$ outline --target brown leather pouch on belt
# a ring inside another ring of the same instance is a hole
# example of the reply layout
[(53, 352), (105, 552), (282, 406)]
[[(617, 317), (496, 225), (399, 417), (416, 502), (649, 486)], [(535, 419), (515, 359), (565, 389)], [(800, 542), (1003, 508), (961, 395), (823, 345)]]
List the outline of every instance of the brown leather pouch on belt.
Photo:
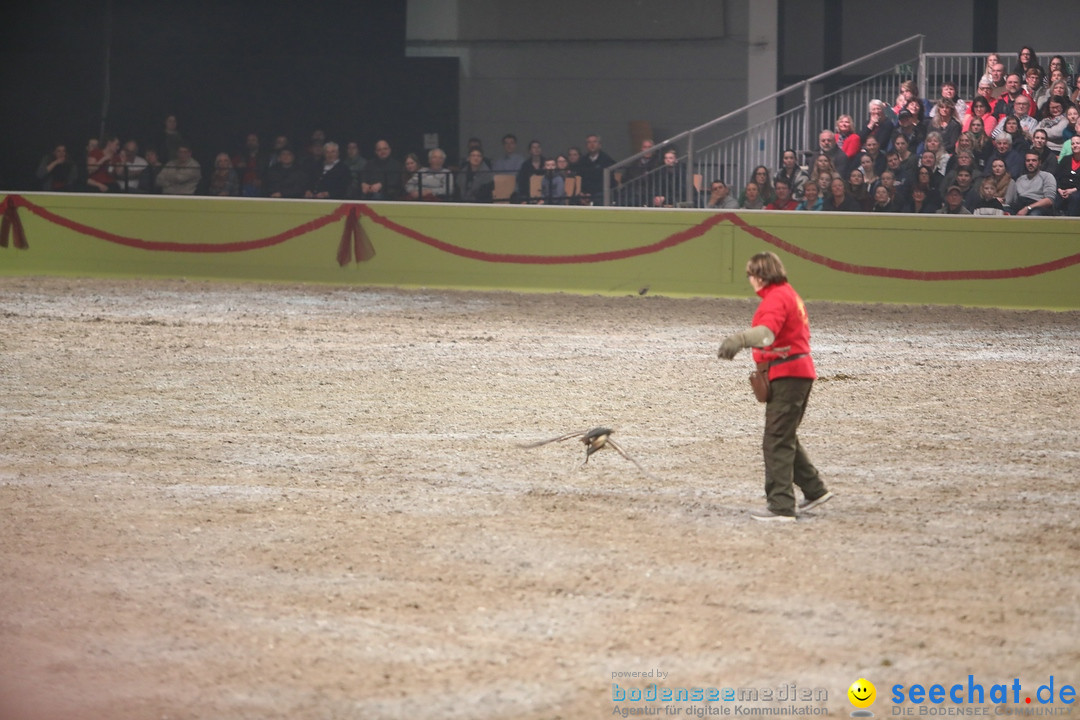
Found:
[(767, 403), (770, 395), (769, 370), (770, 362), (760, 362), (756, 364), (756, 370), (750, 373), (749, 377), (749, 381), (755, 397), (760, 403)]

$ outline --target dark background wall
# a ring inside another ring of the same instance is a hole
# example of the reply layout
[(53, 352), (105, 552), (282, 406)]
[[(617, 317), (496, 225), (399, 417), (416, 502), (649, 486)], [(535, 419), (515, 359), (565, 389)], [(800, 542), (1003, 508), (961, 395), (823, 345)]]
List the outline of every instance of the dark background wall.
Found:
[(205, 168), (218, 151), (236, 152), (248, 132), (257, 132), (266, 147), (277, 134), (288, 134), (294, 146), (303, 146), (317, 127), (342, 144), (356, 139), (367, 158), (377, 138), (388, 138), (397, 157), (423, 150), (423, 134), (434, 132), (448, 141), (447, 153), (456, 160), (459, 70), (457, 58), (405, 58), (405, 1), (321, 0), (314, 2), (256, 2), (252, 0), (149, 0), (36, 0), (6, 10), (0, 34), (0, 188), (37, 189), (33, 174), (41, 157), (59, 142), (80, 159), (88, 139), (100, 135), (106, 91), (106, 45), (111, 51), (105, 133), (139, 141), (140, 147), (159, 146), (165, 116), (176, 114), (181, 132)]

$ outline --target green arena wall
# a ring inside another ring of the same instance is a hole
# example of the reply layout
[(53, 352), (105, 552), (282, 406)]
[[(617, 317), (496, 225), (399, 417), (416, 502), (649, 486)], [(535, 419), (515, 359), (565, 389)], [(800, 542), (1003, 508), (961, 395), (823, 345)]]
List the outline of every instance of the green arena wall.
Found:
[(744, 275), (745, 261), (757, 251), (772, 250), (782, 258), (801, 294), (809, 300), (1059, 309), (1080, 309), (1080, 219), (745, 211), (719, 213), (701, 210), (399, 203), (30, 193), (1, 196), (0, 276), (161, 277), (594, 294), (749, 297), (751, 292)]

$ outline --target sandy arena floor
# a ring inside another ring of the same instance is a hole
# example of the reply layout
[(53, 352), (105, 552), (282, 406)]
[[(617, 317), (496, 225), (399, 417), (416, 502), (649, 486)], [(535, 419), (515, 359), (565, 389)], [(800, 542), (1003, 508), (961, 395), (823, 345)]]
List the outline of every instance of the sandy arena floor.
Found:
[[(1080, 681), (1080, 314), (809, 303), (819, 374), (801, 437), (838, 499), (787, 527), (754, 524), (746, 513), (762, 504), (761, 409), (749, 393), (747, 354), (728, 364), (714, 357), (722, 335), (747, 325), (757, 298), (726, 300), (469, 293), (185, 282), (5, 278), (0, 281), (0, 719), (315, 718), (599, 718), (620, 710), (611, 686), (643, 688), (649, 681), (612, 675), (660, 670), (663, 686), (827, 688), (830, 715), (848, 717), (847, 687), (861, 676), (875, 682), (883, 699), (894, 683), (1006, 682)], [(583, 468), (577, 440), (522, 451), (514, 445), (604, 423), (658, 480), (652, 481), (612, 451), (600, 452)]]

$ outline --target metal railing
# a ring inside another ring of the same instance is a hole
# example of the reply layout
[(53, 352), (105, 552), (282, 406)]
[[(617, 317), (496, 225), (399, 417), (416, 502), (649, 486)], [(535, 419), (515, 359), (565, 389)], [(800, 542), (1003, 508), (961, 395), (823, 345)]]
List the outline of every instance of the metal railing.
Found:
[[(821, 128), (832, 127), (832, 121), (824, 122), (833, 107), (844, 107), (846, 113), (861, 119), (869, 99), (878, 98), (891, 105), (903, 79), (919, 76), (918, 64), (922, 55), (924, 37), (920, 33), (766, 96), (704, 124), (657, 143), (657, 151), (672, 145), (678, 149), (680, 162), (686, 171), (684, 204), (697, 204), (692, 194), (695, 176), (699, 176), (702, 187), (706, 187), (715, 179), (722, 179), (730, 185), (738, 186), (751, 175), (753, 166), (762, 165), (774, 169), (784, 148), (790, 147), (798, 152), (807, 152), (816, 147), (816, 137)], [(640, 151), (606, 169), (604, 175), (604, 205), (619, 199), (614, 192), (614, 175), (646, 154)], [(755, 123), (756, 117), (762, 115), (767, 118)]]
[[(969, 101), (977, 94), (978, 82), (984, 74), (987, 54), (957, 53), (927, 53), (923, 57), (918, 78), (918, 86), (923, 97), (932, 99), (938, 95), (942, 82), (951, 81), (956, 85), (958, 97)], [(1075, 74), (1080, 63), (1080, 52), (1059, 52), (1039, 53), (1039, 61), (1044, 70), (1048, 72), (1050, 59), (1057, 55), (1062, 56)], [(1005, 76), (1011, 72), (1016, 62), (1015, 56), (999, 53), (1005, 68)], [(1075, 88), (1070, 87), (1070, 92)]]

